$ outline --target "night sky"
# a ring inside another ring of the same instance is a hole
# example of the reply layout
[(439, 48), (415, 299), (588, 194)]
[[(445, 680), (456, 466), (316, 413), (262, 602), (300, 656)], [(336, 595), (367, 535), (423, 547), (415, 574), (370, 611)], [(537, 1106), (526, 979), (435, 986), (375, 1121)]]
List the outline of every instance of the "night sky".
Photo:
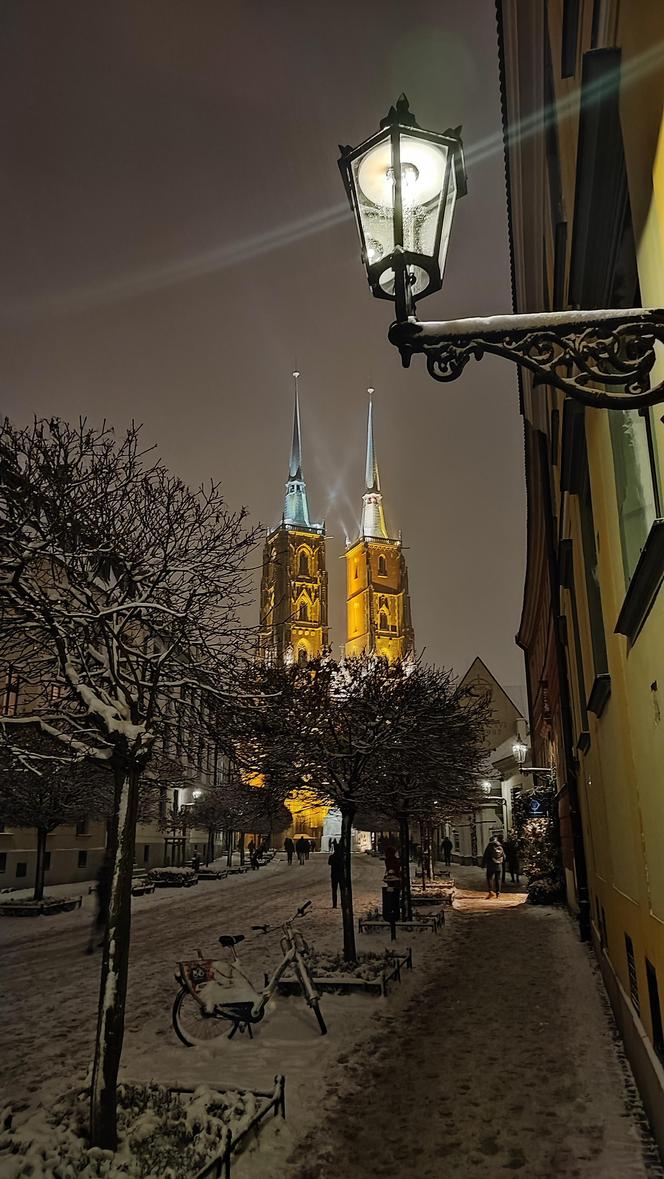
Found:
[(376, 441), (388, 526), (404, 533), (417, 647), (462, 674), (477, 653), (507, 686), (523, 681), (522, 658), (513, 641), (520, 611), (525, 533), (522, 425), (518, 415), (515, 370), (505, 361), (486, 359), (449, 387), (432, 381), (416, 359), (408, 372), (386, 339), (392, 307), (370, 297), (337, 167), (338, 143), (357, 143), (370, 134), (403, 89), (421, 125), (436, 130), (463, 123), (470, 192), (458, 205), (444, 290), (418, 305), (422, 319), (509, 312), (510, 306), (504, 176), (499, 110), (494, 0), (379, 0), (333, 3), (208, 0), (2, 0), (0, 27), (0, 409), (21, 422), (36, 414), (107, 419), (120, 428), (133, 416), (158, 443), (166, 463), (189, 481), (218, 477), (232, 506), (247, 505), (254, 519), (273, 526), (281, 514), (291, 432), (293, 367), (300, 368), (305, 475), (313, 518), (327, 520), (332, 640), (336, 650), (344, 638), (343, 537), (354, 534), (362, 505), (367, 385), (375, 386)]

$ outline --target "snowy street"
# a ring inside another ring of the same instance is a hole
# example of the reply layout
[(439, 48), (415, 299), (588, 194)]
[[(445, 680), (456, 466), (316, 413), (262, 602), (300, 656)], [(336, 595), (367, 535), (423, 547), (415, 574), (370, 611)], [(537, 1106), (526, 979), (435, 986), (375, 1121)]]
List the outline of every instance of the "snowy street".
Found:
[[(249, 932), (250, 924), (289, 915), (305, 898), (315, 903), (302, 929), (320, 948), (340, 948), (340, 913), (331, 911), (326, 856), (317, 855), (302, 867), (278, 860), (258, 872), (185, 890), (166, 890), (134, 901), (131, 961), (123, 1076), (132, 1079), (270, 1087), (275, 1072), (286, 1073), (287, 1122), (270, 1121), (260, 1135), (260, 1145), (243, 1156), (234, 1171), (239, 1178), (366, 1179), (376, 1176), (464, 1179), (522, 1172), (532, 1179), (573, 1176), (614, 1179), (662, 1174), (640, 1126), (589, 952), (579, 944), (572, 920), (561, 910), (525, 906), (521, 892), (485, 902), (482, 875), (477, 869), (453, 869), (462, 888), (442, 933), (399, 936), (398, 948), (413, 945), (414, 969), (387, 999), (324, 996), (322, 1004), (330, 1033), (323, 1039), (310, 1012), (300, 998), (278, 999), (250, 1043), (245, 1036), (201, 1050), (184, 1048), (171, 1027), (175, 962), (200, 948), (212, 952), (220, 932)], [(92, 1046), (100, 959), (83, 955), (91, 905), (87, 898), (83, 911), (49, 919), (5, 919), (0, 925), (3, 1041), (2, 1104), (48, 1100), (86, 1072)], [(378, 899), (384, 866), (367, 856), (355, 858), (356, 912)], [(263, 966), (277, 963), (279, 952), (275, 939), (259, 937), (240, 947), (243, 966), (259, 985)], [(359, 938), (360, 949), (383, 949), (382, 938)]]

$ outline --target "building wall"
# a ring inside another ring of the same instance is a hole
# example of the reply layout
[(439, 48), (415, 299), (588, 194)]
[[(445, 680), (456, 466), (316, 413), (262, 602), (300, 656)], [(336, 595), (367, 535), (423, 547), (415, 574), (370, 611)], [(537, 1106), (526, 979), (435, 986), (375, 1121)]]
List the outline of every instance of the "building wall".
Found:
[[(328, 644), (328, 616), (327, 575), (325, 559), (325, 537), (322, 531), (297, 529), (283, 524), (268, 536), (264, 547), (261, 589), (259, 651), (262, 658), (273, 657), (279, 662), (292, 652), (295, 659), (300, 651), (307, 659), (316, 658)], [(307, 617), (301, 620), (302, 607)]]
[(382, 654), (391, 660), (405, 657), (413, 649), (414, 640), (410, 611), (406, 562), (399, 541), (382, 540), (378, 541), (361, 539), (346, 549), (347, 613), (347, 638), (345, 649), (347, 655), (359, 655), (363, 652)]
[[(629, 1055), (661, 1146), (664, 1150), (664, 1039), (662, 1031), (664, 988), (664, 862), (661, 851), (664, 822), (664, 592), (657, 580), (664, 572), (664, 430), (661, 409), (613, 417), (605, 410), (576, 411), (556, 390), (536, 389), (527, 375), (522, 380), (529, 518), (528, 565), (519, 640), (525, 651), (532, 700), (546, 664), (545, 635), (557, 636), (560, 693), (548, 696), (560, 780), (569, 779), (572, 804), (576, 784), (583, 840), (569, 846), (576, 884), (586, 866), (594, 940)], [(657, 0), (580, 0), (577, 29), (570, 20), (573, 4), (501, 0), (498, 7), (502, 38), (506, 120), (512, 128), (546, 103), (548, 85), (555, 101), (555, 118), (524, 146), (514, 136), (507, 152), (516, 310), (535, 311), (581, 306), (664, 306), (664, 53), (664, 6)], [(664, 380), (664, 361), (658, 357), (651, 382)], [(540, 593), (548, 559), (552, 592)], [(589, 78), (603, 79), (590, 103)], [(533, 716), (533, 742), (537, 740), (538, 721)]]

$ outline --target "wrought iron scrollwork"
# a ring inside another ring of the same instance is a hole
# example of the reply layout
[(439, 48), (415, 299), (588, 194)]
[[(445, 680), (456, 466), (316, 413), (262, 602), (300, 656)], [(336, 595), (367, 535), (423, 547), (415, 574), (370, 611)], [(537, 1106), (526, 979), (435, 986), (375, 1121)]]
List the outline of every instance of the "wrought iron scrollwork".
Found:
[(435, 380), (447, 382), (457, 379), (470, 359), (480, 360), (487, 352), (501, 356), (532, 372), (539, 383), (555, 386), (571, 397), (592, 407), (633, 409), (664, 402), (664, 381), (650, 388), (650, 375), (656, 360), (656, 343), (664, 344), (664, 311), (635, 309), (626, 311), (553, 313), (534, 316), (502, 316), (489, 320), (469, 320), (446, 323), (421, 323), (413, 319), (392, 324), (389, 339), (399, 348), (404, 366), (408, 367), (413, 354), (423, 353), (428, 371)]

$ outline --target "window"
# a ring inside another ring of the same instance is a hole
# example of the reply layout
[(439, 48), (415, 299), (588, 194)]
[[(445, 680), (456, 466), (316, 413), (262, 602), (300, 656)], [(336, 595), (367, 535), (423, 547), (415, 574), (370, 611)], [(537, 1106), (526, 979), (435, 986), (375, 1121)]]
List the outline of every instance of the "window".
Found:
[(7, 854), (3, 851), (0, 855), (0, 873), (4, 873), (6, 870), (7, 858)]
[(388, 629), (388, 619), (386, 613), (382, 610), (379, 616), (379, 630), (384, 631)]
[(44, 856), (44, 870), (47, 871), (51, 868), (51, 851), (45, 851)]
[(307, 553), (302, 550), (299, 554), (299, 567), (298, 572), (300, 576), (309, 577), (309, 561)]
[(650, 415), (631, 410), (614, 412), (609, 415), (609, 422), (613, 456), (625, 585), (629, 584), (652, 524), (658, 514), (656, 490), (652, 470), (652, 444), (650, 430)]
[(582, 475), (579, 496), (579, 506), (581, 521), (581, 533), (584, 563), (586, 594), (588, 608), (595, 675), (607, 673), (608, 667), (604, 623), (598, 576), (598, 566), (595, 530), (585, 438), (582, 445), (581, 464)]
[(306, 602), (301, 602), (299, 608), (299, 616), (298, 614), (299, 621), (309, 621), (308, 606)]
[(564, 0), (562, 34), (561, 63), (561, 78), (573, 77), (576, 72), (577, 51), (579, 23), (579, 0)]
[(628, 972), (630, 995), (632, 1003), (638, 1015), (640, 1012), (640, 1003), (633, 945), (631, 937), (625, 933), (625, 942)]
[(359, 576), (359, 567), (357, 562), (355, 562), (354, 567), (354, 579), (357, 580)]
[(88, 855), (87, 850), (82, 850), (78, 852), (78, 869), (85, 868), (87, 865), (87, 857)]
[(79, 820), (76, 824), (76, 835), (79, 836), (88, 834), (88, 820)]
[(662, 1021), (661, 1006), (659, 996), (656, 970), (652, 963), (646, 957), (646, 969), (654, 1049), (660, 1059), (664, 1061), (664, 1032)]
[(307, 663), (308, 657), (306, 648), (302, 646), (298, 648), (297, 657), (297, 661), (299, 665), (303, 665)]
[(27, 876), (27, 862), (16, 862), (16, 878), (21, 878)]
[(381, 554), (378, 559), (378, 574), (381, 576), (387, 576), (387, 569), (385, 556)]
[(149, 845), (145, 844), (143, 852), (143, 863), (147, 865), (149, 863), (150, 849)]
[(0, 701), (0, 712), (7, 716), (16, 716), (18, 711), (19, 695), (19, 677), (10, 665), (4, 674), (4, 682), (2, 685), (2, 695)]

